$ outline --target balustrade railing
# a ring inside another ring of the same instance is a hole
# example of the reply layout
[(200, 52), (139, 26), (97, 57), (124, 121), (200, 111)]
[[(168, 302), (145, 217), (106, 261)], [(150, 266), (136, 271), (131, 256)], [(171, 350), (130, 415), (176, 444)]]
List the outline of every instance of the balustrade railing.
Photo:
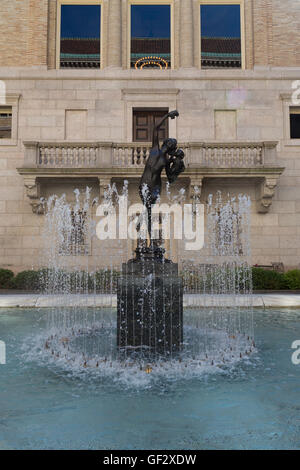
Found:
[(135, 143), (125, 144), (119, 143), (121, 144), (114, 144), (113, 147), (112, 162), (113, 166), (124, 168), (129, 167), (140, 167), (144, 165), (150, 153), (151, 145), (146, 143), (145, 144), (139, 143)]
[[(66, 143), (24, 142), (25, 150), (25, 159), (24, 166), (28, 168), (132, 168), (142, 168), (147, 160), (151, 147), (151, 143), (111, 143), (107, 142), (101, 143), (97, 142), (89, 143)], [(185, 167), (198, 168), (241, 168), (258, 167), (276, 163), (276, 150), (277, 142), (255, 142), (209, 143), (196, 142), (178, 145), (185, 151)]]
[(60, 145), (43, 144), (39, 145), (38, 160), (38, 166), (41, 167), (62, 167), (60, 168), (96, 167), (98, 158), (99, 147), (95, 144), (84, 144), (80, 145), (72, 144)]
[(245, 143), (244, 144), (236, 143), (224, 144), (211, 143), (207, 144), (203, 144), (201, 166), (208, 167), (224, 168), (241, 167), (254, 167), (263, 165), (264, 157), (264, 148), (262, 143), (257, 144)]

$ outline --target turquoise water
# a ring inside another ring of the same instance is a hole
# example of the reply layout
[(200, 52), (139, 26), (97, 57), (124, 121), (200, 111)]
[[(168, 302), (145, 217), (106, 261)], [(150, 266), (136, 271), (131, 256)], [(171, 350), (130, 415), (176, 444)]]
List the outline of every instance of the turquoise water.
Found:
[(292, 342), (300, 339), (300, 310), (255, 310), (254, 315), (257, 353), (233, 367), (206, 371), (196, 377), (167, 376), (154, 379), (142, 371), (139, 380), (129, 378), (127, 382), (115, 380), (112, 372), (111, 377), (98, 375), (74, 374), (69, 370), (28, 357), (28, 348), (45, 327), (46, 310), (14, 309), (1, 309), (0, 314), (0, 340), (5, 341), (7, 349), (7, 365), (0, 365), (0, 449), (300, 449), (300, 367), (292, 364)]

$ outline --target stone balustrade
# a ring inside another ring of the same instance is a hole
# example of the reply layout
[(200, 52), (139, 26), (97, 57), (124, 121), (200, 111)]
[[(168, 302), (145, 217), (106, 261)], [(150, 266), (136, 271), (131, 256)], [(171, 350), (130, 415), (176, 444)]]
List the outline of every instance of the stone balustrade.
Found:
[(120, 143), (113, 146), (112, 161), (112, 165), (115, 167), (125, 168), (128, 167), (139, 167), (144, 165), (149, 155), (151, 146), (149, 143), (136, 143), (124, 144)]
[(61, 145), (55, 145), (43, 144), (39, 146), (37, 165), (40, 167), (55, 167), (62, 168), (97, 167), (99, 148), (96, 144), (75, 145), (73, 144)]
[[(122, 143), (113, 145), (112, 164), (113, 167), (128, 168), (133, 167), (138, 168), (144, 165), (149, 155), (151, 147), (150, 143), (127, 143), (123, 144)], [(183, 149), (185, 153), (185, 160), (187, 166), (189, 162), (189, 147), (186, 145), (179, 145)]]
[[(151, 146), (149, 143), (125, 143), (93, 142), (76, 143), (24, 142), (25, 152), (24, 168), (31, 168), (118, 168), (142, 168), (148, 158)], [(221, 143), (212, 142), (206, 143), (196, 142), (187, 144), (179, 144), (185, 153), (185, 166), (192, 168), (257, 168), (276, 163), (276, 150), (277, 142), (233, 142)]]
[(202, 152), (201, 166), (208, 167), (224, 168), (233, 167), (253, 167), (263, 165), (264, 159), (263, 144), (260, 143), (256, 144), (246, 144), (248, 143), (240, 144), (219, 144), (204, 144)]
[[(114, 178), (121, 179), (139, 178), (150, 152), (151, 144), (147, 143), (78, 142), (24, 142), (25, 153), (23, 167), (18, 169), (19, 174), (24, 175), (24, 185), (34, 213), (38, 214), (43, 212), (41, 201), (41, 189), (44, 178), (73, 178), (78, 177), (98, 179), (101, 199), (105, 190)], [(265, 213), (270, 209), (280, 175), (284, 172), (284, 168), (277, 165), (277, 142), (195, 142), (187, 144), (178, 144), (185, 151), (185, 162), (186, 170), (184, 174), (185, 180), (189, 181), (189, 194), (192, 201), (200, 200), (203, 181), (209, 178), (228, 178), (235, 177), (255, 180), (258, 212)]]

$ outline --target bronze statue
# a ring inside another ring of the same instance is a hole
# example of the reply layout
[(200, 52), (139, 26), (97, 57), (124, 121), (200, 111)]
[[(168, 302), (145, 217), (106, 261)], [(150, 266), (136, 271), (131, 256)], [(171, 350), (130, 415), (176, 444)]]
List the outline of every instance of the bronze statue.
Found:
[(153, 129), (152, 146), (149, 156), (146, 162), (144, 171), (139, 184), (139, 193), (143, 203), (146, 207), (148, 215), (148, 230), (150, 239), (150, 243), (152, 246), (151, 231), (151, 213), (152, 205), (155, 204), (161, 192), (161, 188), (162, 184), (161, 179), (161, 174), (164, 168), (165, 169), (167, 178), (170, 184), (176, 181), (180, 173), (184, 171), (185, 167), (183, 162), (184, 156), (183, 150), (177, 148), (177, 140), (172, 138), (166, 139), (160, 148), (159, 141), (159, 130), (164, 121), (169, 118), (174, 119), (179, 116), (178, 110), (174, 110), (166, 114)]
[(162, 123), (169, 118), (174, 119), (180, 115), (177, 111), (172, 111), (164, 116), (154, 129), (153, 134), (152, 146), (139, 186), (140, 195), (146, 210), (148, 222), (147, 226), (150, 238), (150, 247), (147, 243), (147, 240), (140, 237), (135, 251), (136, 256), (122, 265), (122, 274), (118, 281), (117, 334), (117, 343), (120, 353), (124, 354), (125, 361), (132, 354), (142, 353), (142, 358), (151, 357), (155, 359), (161, 357), (172, 358), (172, 353), (178, 353), (182, 350), (183, 338), (183, 294), (182, 279), (178, 275), (178, 265), (164, 256), (165, 251), (161, 245), (161, 240), (151, 236), (151, 216), (152, 204), (156, 204), (161, 192), (161, 175), (164, 168), (169, 183), (175, 182), (180, 173), (184, 171), (184, 153), (182, 149), (178, 149), (176, 139), (166, 139), (160, 148), (158, 134)]

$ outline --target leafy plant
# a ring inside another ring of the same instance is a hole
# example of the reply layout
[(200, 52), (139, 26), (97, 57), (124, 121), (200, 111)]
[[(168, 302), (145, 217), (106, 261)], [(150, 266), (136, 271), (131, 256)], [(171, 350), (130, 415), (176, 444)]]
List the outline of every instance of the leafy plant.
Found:
[(273, 271), (265, 270), (261, 268), (252, 268), (253, 288), (255, 290), (280, 290), (288, 288), (284, 274)]
[[(119, 271), (103, 269), (89, 274), (83, 271), (68, 272), (63, 270), (54, 272), (48, 269), (42, 269), (37, 271), (29, 270), (18, 273), (15, 277), (11, 270), (4, 269), (0, 269), (0, 288), (8, 288), (33, 291), (44, 290), (51, 286), (52, 292), (96, 292), (102, 294), (117, 293), (117, 288), (118, 280), (121, 275)], [(236, 291), (245, 292), (250, 291), (251, 281), (251, 269), (243, 269), (243, 276), (239, 270), (225, 269), (213, 264), (210, 269), (204, 270), (199, 267), (190, 270), (186, 269), (179, 274), (182, 278), (185, 293), (231, 293), (233, 286)], [(286, 273), (280, 273), (259, 268), (253, 267), (252, 272), (253, 290), (284, 290), (282, 289), (300, 290), (300, 270), (293, 270)]]
[(11, 281), (12, 281), (14, 277), (14, 273), (10, 270), (6, 269), (0, 269), (0, 288), (2, 288), (2, 289), (11, 287)]
[(284, 275), (287, 286), (292, 290), (296, 290), (300, 289), (300, 270), (297, 269), (289, 271)]
[(118, 279), (120, 276), (120, 272), (115, 270), (111, 270), (113, 271), (102, 269), (104, 270), (98, 270), (91, 279), (91, 284), (93, 284), (96, 291), (100, 293), (116, 293), (117, 291), (117, 287)]
[(39, 290), (41, 287), (41, 275), (40, 271), (29, 270), (27, 271), (23, 271), (17, 274), (14, 278), (11, 283), (11, 287), (15, 289), (26, 290)]

